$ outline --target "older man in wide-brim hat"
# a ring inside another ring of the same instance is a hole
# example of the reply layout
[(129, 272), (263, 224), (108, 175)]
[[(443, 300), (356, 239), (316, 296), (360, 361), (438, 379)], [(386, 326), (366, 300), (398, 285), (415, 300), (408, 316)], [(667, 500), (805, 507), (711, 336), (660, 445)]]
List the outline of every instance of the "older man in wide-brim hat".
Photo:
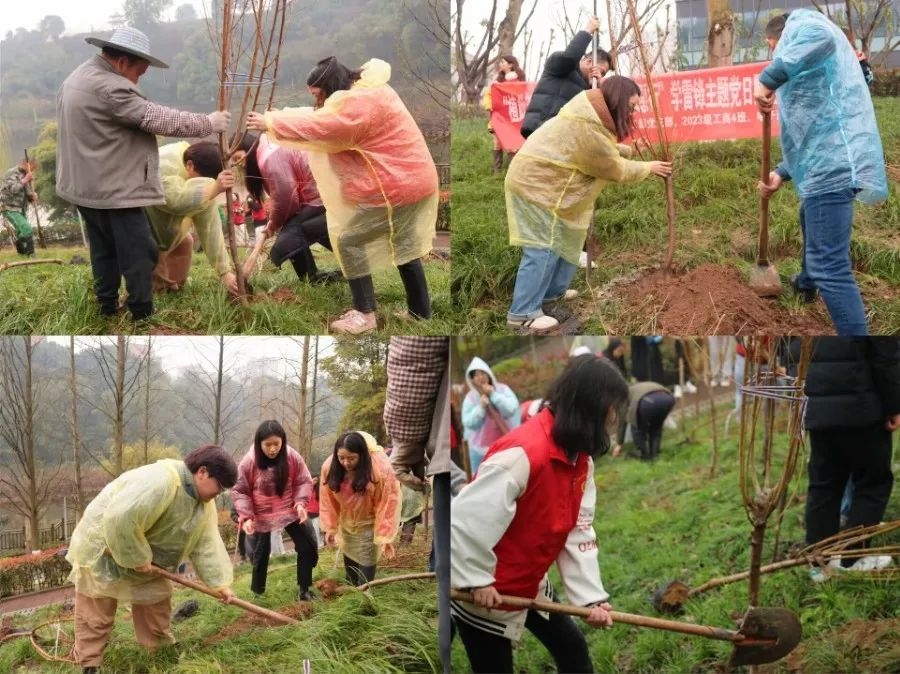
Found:
[(151, 54), (149, 38), (136, 28), (122, 27), (115, 30), (109, 39), (88, 36), (85, 41), (101, 48), (101, 52), (79, 66), (62, 84), (57, 97), (57, 195), (77, 206), (84, 220), (89, 241), (95, 291), (101, 314), (111, 316), (117, 314), (119, 289), (123, 275), (128, 293), (127, 306), (135, 320), (145, 319), (153, 313), (151, 274), (158, 259), (158, 249), (142, 207), (164, 204), (164, 195), (158, 173), (157, 135), (180, 137), (202, 137), (227, 130), (231, 115), (226, 111), (216, 111), (208, 115), (177, 110), (149, 102), (136, 85), (150, 66), (168, 68), (167, 64)]

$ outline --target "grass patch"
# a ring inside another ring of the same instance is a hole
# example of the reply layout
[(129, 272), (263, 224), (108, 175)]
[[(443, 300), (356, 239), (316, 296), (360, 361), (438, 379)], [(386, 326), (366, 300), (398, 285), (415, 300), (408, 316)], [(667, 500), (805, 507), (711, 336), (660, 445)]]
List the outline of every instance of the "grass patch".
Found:
[[(455, 299), (454, 314), (463, 334), (506, 332), (505, 322), (521, 251), (509, 246), (502, 177), (491, 175), (491, 139), (481, 119), (456, 118), (452, 126), (452, 157), (453, 264), (451, 290)], [(737, 267), (746, 279), (755, 261), (759, 198), (755, 187), (759, 174), (761, 147), (757, 140), (680, 144), (674, 150), (677, 227), (675, 266), (684, 271), (705, 263)], [(634, 185), (608, 186), (597, 201), (595, 236), (601, 247), (592, 277), (593, 290), (607, 289), (591, 297), (583, 273), (578, 273), (572, 286), (582, 292), (571, 306), (584, 321), (584, 334), (640, 334), (654, 324), (651, 307), (636, 307), (618, 300), (614, 282), (642, 277), (662, 264), (667, 241), (664, 191), (661, 181), (652, 178)], [(900, 333), (900, 186), (891, 181), (888, 201), (875, 207), (861, 205), (856, 208), (851, 254), (874, 334)], [(770, 256), (784, 280), (799, 270), (801, 246), (796, 191), (789, 185), (770, 202)], [(900, 99), (882, 98), (874, 100), (887, 163), (900, 165)], [(824, 311), (824, 307), (804, 307), (787, 291), (776, 303), (777, 308), (798, 313)], [(782, 154), (775, 139), (772, 159), (777, 161)]]
[[(80, 247), (37, 249), (39, 259), (59, 258), (65, 265), (37, 265), (8, 269), (0, 274), (0, 334), (68, 334), (95, 335), (151, 331), (166, 334), (327, 334), (329, 324), (352, 306), (348, 283), (342, 282), (321, 286), (299, 281), (290, 264), (284, 264), (280, 270), (270, 267), (252, 277), (255, 297), (246, 308), (229, 301), (223, 287), (202, 253), (195, 255), (187, 283), (180, 292), (157, 295), (154, 300), (156, 314), (148, 323), (135, 325), (126, 312), (115, 318), (101, 317), (93, 293), (93, 279), (89, 264), (68, 264), (75, 254), (89, 260), (88, 251)], [(406, 308), (406, 295), (397, 270), (389, 269), (374, 275), (380, 329), (389, 334), (445, 335), (453, 332), (449, 294), (450, 262), (435, 258), (424, 262), (435, 317), (427, 321), (408, 321), (394, 315)], [(316, 249), (317, 265), (324, 270), (338, 268), (332, 253)], [(13, 249), (0, 249), (0, 264), (20, 260)]]
[[(436, 583), (427, 580), (402, 582), (373, 588), (371, 600), (360, 593), (349, 593), (335, 599), (313, 601), (313, 613), (298, 625), (275, 627), (252, 626), (241, 609), (224, 605), (191, 590), (177, 590), (173, 597), (173, 608), (186, 599), (198, 599), (202, 608), (196, 616), (172, 626), (178, 643), (151, 654), (137, 644), (126, 606), (119, 607), (114, 633), (105, 652), (102, 671), (194, 674), (217, 672), (229, 674), (303, 672), (303, 661), (309, 659), (312, 671), (336, 674), (422, 672), (438, 672)], [(276, 558), (269, 570), (266, 595), (256, 599), (249, 590), (250, 568), (246, 563), (236, 568), (234, 588), (240, 597), (279, 612), (288, 612), (295, 604), (296, 578), (292, 555)], [(17, 639), (0, 646), (0, 672), (72, 672), (71, 665), (46, 662), (35, 653), (28, 639)], [(405, 561), (415, 558), (415, 567), (379, 568), (378, 579), (392, 574), (426, 571), (430, 539), (418, 532), (411, 548), (399, 549)], [(343, 565), (332, 552), (323, 552), (314, 579), (343, 576)], [(59, 614), (59, 607), (49, 607), (28, 616), (15, 615), (15, 625), (32, 627)]]
[[(676, 578), (694, 588), (711, 578), (744, 571), (749, 567), (750, 528), (740, 495), (736, 420), (730, 424), (730, 437), (722, 439), (724, 418), (732, 405), (721, 403), (718, 409), (719, 450), (717, 475), (710, 477), (711, 447), (708, 412), (702, 412), (698, 423), (691, 418), (680, 420), (678, 430), (665, 430), (660, 459), (651, 465), (629, 459), (604, 457), (596, 462), (597, 506), (594, 524), (600, 549), (599, 560), (604, 583), (616, 611), (658, 616), (648, 600), (655, 589)], [(900, 600), (900, 582), (844, 576), (818, 585), (810, 581), (805, 566), (761, 576), (761, 605), (786, 607), (796, 612), (802, 624), (803, 640), (788, 659), (760, 668), (759, 672), (896, 672), (900, 663), (896, 637), (900, 624), (896, 613)], [(576, 618), (586, 636), (596, 672), (694, 673), (713, 672), (727, 658), (732, 648), (725, 642), (620, 624), (611, 630), (596, 630)], [(676, 620), (731, 629), (748, 605), (748, 584), (744, 580), (696, 595), (685, 606), (685, 613)], [(804, 539), (805, 460), (800, 462), (781, 530), (779, 552)], [(516, 672), (543, 672), (556, 671), (545, 649), (528, 631), (515, 653)], [(461, 641), (453, 644), (453, 672), (471, 672)], [(900, 519), (900, 497), (895, 490), (884, 520)], [(767, 530), (763, 563), (772, 562), (774, 530)], [(558, 592), (563, 588), (554, 565), (550, 575)], [(785, 436), (779, 433), (774, 446), (784, 452)]]

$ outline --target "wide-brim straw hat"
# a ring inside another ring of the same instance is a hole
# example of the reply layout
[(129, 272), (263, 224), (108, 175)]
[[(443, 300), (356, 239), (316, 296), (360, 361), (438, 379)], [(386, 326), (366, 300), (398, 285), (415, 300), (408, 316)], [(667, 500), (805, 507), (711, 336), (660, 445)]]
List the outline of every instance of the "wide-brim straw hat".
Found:
[(119, 27), (113, 33), (109, 40), (97, 37), (88, 37), (84, 40), (89, 44), (102, 48), (109, 47), (131, 54), (146, 60), (153, 66), (161, 68), (169, 68), (168, 64), (150, 54), (150, 46), (148, 36), (138, 29), (131, 27)]

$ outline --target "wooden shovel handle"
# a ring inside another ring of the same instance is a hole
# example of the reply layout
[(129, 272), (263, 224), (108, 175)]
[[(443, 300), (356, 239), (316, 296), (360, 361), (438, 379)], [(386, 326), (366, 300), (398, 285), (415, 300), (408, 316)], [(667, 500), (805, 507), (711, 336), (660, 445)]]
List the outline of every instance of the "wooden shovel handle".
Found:
[[(235, 597), (231, 600), (230, 604), (237, 606), (249, 612), (255, 613), (282, 624), (298, 624), (299, 621), (279, 613), (272, 611)], [(205, 585), (201, 583), (187, 579), (179, 575), (162, 568), (154, 566), (153, 572), (168, 579), (173, 582), (180, 584), (215, 598), (221, 599), (220, 595), (215, 592)]]
[[(732, 642), (740, 642), (745, 640), (745, 636), (737, 631), (724, 629), (620, 612), (616, 611), (609, 611), (614, 622), (675, 632)], [(586, 617), (592, 612), (590, 608), (511, 596), (501, 595), (503, 605), (519, 608), (558, 613), (582, 617)], [(451, 589), (451, 599), (472, 602), (473, 597), (472, 593)]]
[[(763, 112), (762, 117), (762, 150), (761, 173), (761, 183), (768, 185), (771, 160), (771, 112)], [(768, 266), (768, 256), (767, 252), (768, 242), (769, 199), (765, 197), (760, 197), (760, 223), (758, 249), (758, 259), (757, 264), (761, 266)]]

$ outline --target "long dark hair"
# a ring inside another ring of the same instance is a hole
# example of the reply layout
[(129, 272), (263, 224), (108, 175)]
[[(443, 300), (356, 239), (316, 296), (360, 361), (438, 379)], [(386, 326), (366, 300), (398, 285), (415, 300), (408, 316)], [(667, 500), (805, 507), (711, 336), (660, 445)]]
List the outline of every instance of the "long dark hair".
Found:
[(265, 185), (260, 169), (256, 154), (258, 146), (258, 134), (254, 134), (247, 132), (243, 136), (239, 147), (246, 153), (244, 168), (244, 178), (245, 186), (249, 194), (255, 198), (259, 203), (263, 203), (263, 193)]
[(633, 126), (633, 114), (630, 108), (630, 100), (633, 95), (640, 95), (640, 88), (632, 79), (622, 76), (614, 75), (601, 80), (601, 90), (615, 127), (617, 139), (621, 141), (630, 136)]
[[(285, 430), (277, 420), (267, 420), (260, 424), (254, 436), (254, 453), (256, 468), (263, 470), (274, 467), (275, 471), (275, 484), (278, 495), (283, 496), (287, 484), (289, 475), (288, 448)], [(281, 440), (281, 450), (274, 459), (270, 459), (262, 450), (262, 442), (272, 436), (278, 436)]]
[(332, 492), (338, 492), (347, 472), (338, 459), (338, 450), (342, 448), (359, 455), (359, 461), (353, 481), (351, 485), (354, 492), (360, 493), (365, 491), (368, 484), (374, 482), (371, 459), (365, 438), (360, 433), (351, 431), (341, 434), (337, 439), (333, 449), (327, 484)]
[[(526, 81), (526, 75), (520, 66), (517, 58), (510, 54), (502, 55), (499, 60), (505, 61), (511, 65), (513, 70), (517, 75), (519, 81)], [(501, 82), (505, 81), (507, 73), (498, 70), (496, 81)]]
[(361, 70), (351, 70), (339, 62), (336, 57), (332, 56), (319, 61), (310, 72), (306, 81), (307, 86), (319, 87), (325, 94), (326, 98), (336, 91), (350, 89), (353, 83), (361, 78)]
[(610, 446), (607, 424), (610, 408), (621, 414), (628, 400), (628, 385), (613, 363), (592, 354), (585, 354), (571, 359), (562, 373), (554, 382), (544, 397), (546, 406), (550, 408), (554, 415), (552, 438), (566, 453), (570, 460), (574, 460), (579, 452), (595, 457), (609, 452)]

